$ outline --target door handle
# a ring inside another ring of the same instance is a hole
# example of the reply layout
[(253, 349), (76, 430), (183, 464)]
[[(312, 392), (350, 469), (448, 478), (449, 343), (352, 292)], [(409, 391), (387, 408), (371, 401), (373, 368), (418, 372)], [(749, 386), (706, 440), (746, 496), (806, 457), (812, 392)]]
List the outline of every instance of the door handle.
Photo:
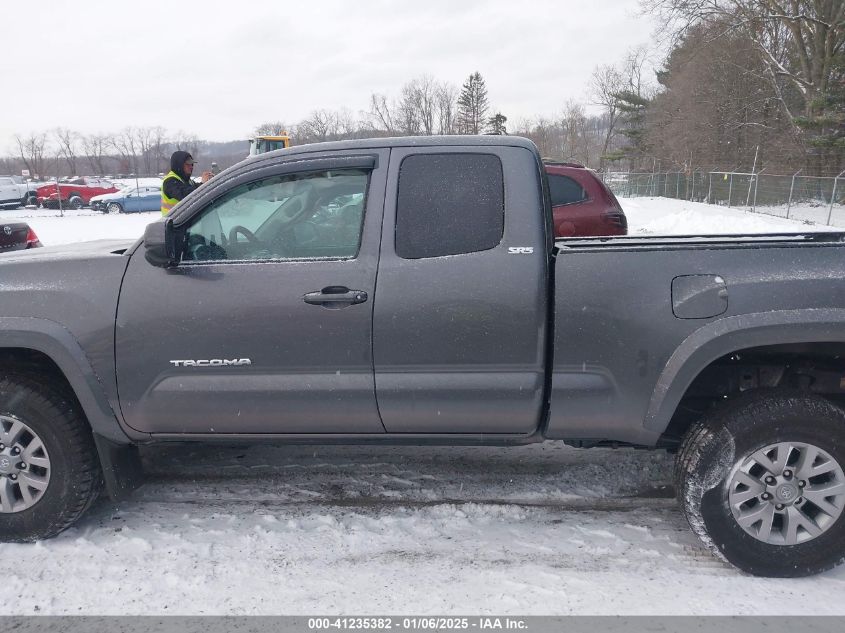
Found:
[(361, 290), (352, 290), (344, 286), (330, 286), (317, 291), (308, 293), (303, 296), (303, 302), (314, 305), (321, 305), (327, 308), (342, 308), (351, 305), (367, 302), (368, 296), (366, 292)]

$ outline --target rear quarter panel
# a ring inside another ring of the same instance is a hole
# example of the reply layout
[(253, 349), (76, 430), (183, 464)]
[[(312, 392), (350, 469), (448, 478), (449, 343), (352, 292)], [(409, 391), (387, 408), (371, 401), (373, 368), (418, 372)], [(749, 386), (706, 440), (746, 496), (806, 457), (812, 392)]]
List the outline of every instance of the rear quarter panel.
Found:
[[(550, 417), (546, 435), (551, 438), (580, 439), (605, 439), (653, 445), (667, 423), (646, 422), (655, 391), (671, 357), (688, 337), (708, 326), (712, 336), (719, 336), (721, 320), (725, 331), (738, 315), (807, 314), (812, 311), (845, 309), (845, 271), (842, 267), (843, 245), (835, 244), (770, 246), (721, 246), (561, 248), (555, 266), (555, 342)], [(716, 317), (703, 319), (678, 319), (673, 314), (671, 288), (673, 277), (698, 274), (722, 276), (728, 289), (728, 311)], [(845, 340), (845, 324), (827, 321), (820, 326), (825, 340)], [(762, 343), (749, 337), (749, 347)], [(778, 330), (769, 333), (777, 344)], [(819, 337), (818, 328), (807, 336)]]

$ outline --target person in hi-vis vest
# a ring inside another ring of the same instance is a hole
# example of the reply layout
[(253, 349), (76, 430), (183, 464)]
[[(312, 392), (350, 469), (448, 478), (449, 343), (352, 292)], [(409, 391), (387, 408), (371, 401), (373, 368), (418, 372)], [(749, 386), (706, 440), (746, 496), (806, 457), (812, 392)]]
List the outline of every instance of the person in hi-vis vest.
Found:
[[(161, 191), (161, 215), (167, 215), (175, 204), (201, 185), (191, 179), (194, 165), (194, 160), (190, 153), (183, 151), (177, 151), (172, 154), (170, 162), (170, 171), (163, 179)], [(202, 177), (202, 183), (207, 182), (211, 176), (211, 172), (203, 172)]]

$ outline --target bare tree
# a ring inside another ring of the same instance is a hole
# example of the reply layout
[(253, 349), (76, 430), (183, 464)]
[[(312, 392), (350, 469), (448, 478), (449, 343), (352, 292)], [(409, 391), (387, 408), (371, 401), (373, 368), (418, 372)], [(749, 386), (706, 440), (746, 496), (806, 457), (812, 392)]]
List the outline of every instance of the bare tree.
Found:
[(544, 157), (561, 157), (560, 140), (560, 129), (554, 122), (544, 117), (539, 117), (534, 120), (521, 120), (516, 129), (516, 134), (530, 139), (536, 144), (540, 153)]
[(108, 148), (113, 146), (113, 140), (109, 135), (103, 134), (92, 134), (83, 136), (81, 139), (83, 150), (94, 174), (103, 175), (106, 173), (105, 164)]
[(301, 122), (297, 127), (297, 137), (301, 140), (307, 142), (320, 142), (331, 140), (337, 135), (338, 127), (338, 118), (337, 113), (324, 109), (320, 109), (312, 112), (308, 119)]
[(414, 95), (420, 127), (420, 131), (425, 135), (433, 135), (435, 132), (435, 122), (437, 106), (437, 91), (438, 87), (434, 79), (429, 75), (424, 75), (410, 82), (411, 89)]
[(620, 71), (623, 83), (622, 90), (630, 92), (640, 97), (649, 97), (653, 95), (654, 89), (653, 83), (647, 80), (646, 73), (646, 68), (651, 59), (651, 51), (646, 45), (640, 45), (629, 50), (626, 54), (620, 66)]
[(58, 148), (58, 154), (64, 158), (68, 166), (70, 175), (79, 175), (76, 160), (77, 148), (79, 140), (79, 134), (72, 130), (65, 128), (59, 127), (53, 130), (53, 134)]
[(119, 133), (112, 138), (112, 146), (117, 151), (120, 158), (121, 165), (120, 170), (138, 174), (137, 146), (136, 131), (131, 126), (127, 126)]
[(283, 122), (279, 120), (275, 121), (265, 122), (257, 126), (254, 131), (255, 135), (277, 136), (287, 134), (289, 127)]
[(563, 135), (563, 157), (569, 160), (573, 160), (585, 164), (589, 163), (589, 145), (587, 137), (586, 121), (587, 119), (583, 105), (574, 101), (569, 101), (566, 105), (560, 123), (561, 130)]
[(457, 89), (447, 82), (439, 83), (430, 75), (423, 75), (404, 84), (401, 89), (399, 98), (391, 103), (386, 95), (375, 93), (371, 95), (368, 117), (375, 130), (389, 134), (416, 135), (453, 134), (456, 130)]
[(457, 104), (458, 90), (454, 85), (447, 82), (443, 82), (437, 86), (435, 96), (437, 106), (438, 124), (438, 134), (454, 134), (456, 131), (455, 127)]
[(148, 176), (159, 170), (152, 167), (156, 163), (155, 156), (155, 148), (157, 133), (156, 128), (150, 127), (139, 127), (134, 129), (134, 138), (137, 149), (143, 162), (143, 173)]
[(605, 159), (617, 126), (619, 112), (618, 95), (623, 88), (623, 79), (621, 71), (613, 65), (599, 65), (593, 71), (590, 82), (590, 97), (593, 103), (603, 107), (606, 118), (606, 126), (602, 145), (599, 157), (599, 168), (604, 169)]
[(170, 145), (176, 150), (186, 151), (192, 154), (196, 158), (198, 153), (198, 149), (200, 145), (200, 141), (195, 134), (179, 130), (172, 137)]
[(44, 156), (47, 145), (47, 133), (31, 133), (25, 137), (18, 135), (14, 135), (19, 148), (20, 156), (26, 167), (34, 177), (45, 177), (45, 160)]
[(414, 82), (408, 82), (402, 88), (395, 112), (398, 124), (399, 131), (404, 135), (417, 135), (421, 133), (421, 127), (420, 112), (418, 98), (419, 95)]
[(336, 133), (339, 139), (350, 139), (358, 137), (360, 131), (362, 126), (361, 122), (357, 120), (354, 114), (348, 108), (344, 108), (336, 113)]
[(388, 102), (386, 96), (382, 94), (374, 93), (370, 96), (370, 108), (368, 113), (371, 121), (375, 128), (383, 131), (389, 134), (395, 134), (397, 129), (393, 109)]
[(152, 128), (152, 134), (150, 151), (153, 157), (154, 172), (158, 173), (162, 171), (166, 172), (169, 168), (169, 156), (167, 156), (167, 141), (166, 130), (160, 126), (156, 126)]

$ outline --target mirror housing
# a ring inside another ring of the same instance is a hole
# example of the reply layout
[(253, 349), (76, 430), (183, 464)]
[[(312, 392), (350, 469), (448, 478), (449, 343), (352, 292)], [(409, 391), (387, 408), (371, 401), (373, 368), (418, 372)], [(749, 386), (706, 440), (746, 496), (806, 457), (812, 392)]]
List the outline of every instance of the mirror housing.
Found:
[(175, 267), (178, 263), (180, 254), (177, 244), (177, 234), (173, 227), (173, 219), (166, 218), (150, 224), (146, 228), (144, 236), (145, 259), (154, 266), (165, 268)]

